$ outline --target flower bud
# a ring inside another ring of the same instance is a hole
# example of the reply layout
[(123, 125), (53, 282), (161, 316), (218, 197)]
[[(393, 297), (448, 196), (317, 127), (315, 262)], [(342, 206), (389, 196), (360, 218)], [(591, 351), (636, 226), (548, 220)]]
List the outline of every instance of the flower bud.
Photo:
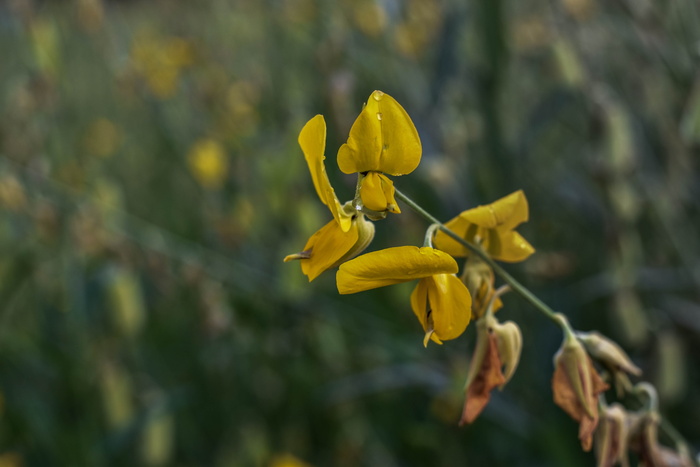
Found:
[[(469, 290), (472, 297), (472, 313), (475, 318), (483, 316), (494, 292), (494, 284), (495, 278), (492, 268), (485, 262), (475, 255), (470, 255), (467, 258), (461, 278)], [(493, 302), (493, 311), (499, 310), (502, 306), (501, 298), (496, 298)]]
[(504, 385), (511, 379), (518, 365), (522, 348), (522, 334), (518, 325), (512, 321), (508, 321), (502, 324), (498, 324), (494, 325), (494, 332), (497, 336), (497, 340), (498, 352), (502, 363), (505, 368), (505, 374), (504, 372), (505, 381), (498, 389), (503, 389)]
[(618, 464), (625, 466), (629, 465), (627, 457), (627, 448), (629, 436), (629, 431), (630, 421), (627, 413), (622, 405), (616, 403), (609, 406), (604, 406), (601, 411), (599, 425), (595, 433), (595, 448), (598, 467), (611, 467)]
[(626, 353), (613, 341), (597, 332), (593, 331), (588, 333), (578, 332), (576, 336), (591, 356), (614, 371), (622, 370), (628, 373), (639, 377), (642, 373), (641, 369), (634, 365)]
[(579, 438), (585, 451), (589, 451), (592, 444), (592, 435), (598, 423), (598, 414), (597, 399), (599, 394), (607, 389), (608, 385), (603, 381), (594, 368), (591, 360), (582, 345), (573, 334), (567, 333), (562, 346), (554, 357), (555, 370), (552, 381), (554, 402), (579, 423)]

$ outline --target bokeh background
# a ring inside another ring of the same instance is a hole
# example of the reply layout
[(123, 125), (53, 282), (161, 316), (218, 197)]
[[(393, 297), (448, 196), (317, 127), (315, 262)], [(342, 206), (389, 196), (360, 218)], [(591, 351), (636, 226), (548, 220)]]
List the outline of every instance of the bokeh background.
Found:
[[(309, 285), (297, 265), (281, 262), (331, 217), (316, 195), (296, 138), (304, 122), (322, 113), (329, 124), (327, 169), (341, 201), (352, 197), (356, 179), (338, 172), (334, 156), (367, 97), (377, 88), (395, 97), (410, 113), (423, 140), (424, 158), (415, 173), (395, 179), (397, 186), (443, 220), (522, 188), (530, 201), (531, 220), (519, 229), (539, 251), (530, 260), (507, 268), (580, 330), (598, 329), (621, 343), (659, 391), (662, 411), (696, 449), (700, 448), (700, 189), (697, 157), (700, 146), (700, 7), (695, 0), (518, 0), (208, 0), (204, 1), (5, 0), (0, 9), (0, 466), (312, 466), (593, 465), (593, 455), (581, 453), (576, 424), (551, 402), (552, 357), (561, 342), (561, 332), (515, 296), (506, 296), (501, 318), (517, 320), (524, 332), (524, 352), (518, 372), (472, 427), (456, 428), (475, 330), (442, 346), (422, 347), (422, 330), (409, 309), (411, 283), (340, 298), (330, 271)], [(372, 249), (422, 243), (425, 223), (408, 209), (379, 223)]]

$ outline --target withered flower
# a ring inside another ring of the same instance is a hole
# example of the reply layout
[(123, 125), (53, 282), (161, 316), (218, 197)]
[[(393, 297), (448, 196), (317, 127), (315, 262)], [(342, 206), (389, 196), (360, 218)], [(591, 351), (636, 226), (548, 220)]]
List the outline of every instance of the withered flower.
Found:
[[(514, 322), (510, 321), (500, 324), (493, 315), (492, 310), (477, 321), (477, 339), (476, 348), (470, 366), (470, 371), (465, 386), (465, 401), (459, 426), (472, 423), (483, 410), (490, 400), (490, 393), (497, 385), (501, 390), (512, 376), (518, 364), (522, 347), (522, 335), (519, 327)], [(501, 371), (505, 367), (505, 374)]]
[(627, 413), (622, 405), (616, 403), (609, 406), (603, 406), (601, 410), (599, 424), (595, 434), (595, 450), (598, 467), (611, 467), (618, 464), (624, 467), (628, 467), (629, 465), (627, 454), (630, 421)]
[(634, 389), (636, 393), (646, 393), (648, 400), (646, 408), (636, 414), (635, 420), (630, 429), (630, 450), (638, 454), (640, 461), (640, 466), (651, 467), (695, 467), (689, 455), (687, 447), (681, 442), (677, 443), (676, 450), (659, 444), (658, 437), (658, 428), (660, 421), (660, 416), (658, 412), (658, 397), (655, 389), (651, 384), (644, 382), (636, 385)]
[(599, 417), (597, 403), (598, 395), (603, 392), (609, 387), (600, 377), (594, 367), (590, 358), (581, 344), (572, 333), (567, 333), (561, 347), (554, 357), (555, 370), (552, 381), (554, 402), (579, 423), (579, 438), (585, 451), (590, 451), (592, 443), (592, 436), (597, 426)]

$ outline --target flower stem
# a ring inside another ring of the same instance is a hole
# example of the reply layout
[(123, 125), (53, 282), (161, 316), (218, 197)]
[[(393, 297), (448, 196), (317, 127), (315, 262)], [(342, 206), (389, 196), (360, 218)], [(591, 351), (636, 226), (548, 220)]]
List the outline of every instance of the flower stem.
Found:
[(395, 188), (395, 194), (396, 198), (401, 200), (405, 203), (418, 214), (429, 222), (438, 226), (439, 229), (475, 254), (492, 268), (496, 274), (500, 277), (517, 293), (532, 305), (539, 311), (562, 328), (566, 334), (573, 332), (568, 322), (560, 320), (554, 311), (527, 288), (512, 276), (481, 249), (467, 241), (448, 228), (437, 219), (399, 190)]

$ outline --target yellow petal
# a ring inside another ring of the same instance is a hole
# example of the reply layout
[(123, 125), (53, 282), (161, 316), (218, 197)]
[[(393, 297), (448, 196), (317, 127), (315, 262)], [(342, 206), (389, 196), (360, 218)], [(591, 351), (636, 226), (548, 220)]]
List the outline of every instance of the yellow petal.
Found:
[[(435, 235), (433, 242), (435, 247), (449, 254), (454, 257), (463, 257), (468, 256), (469, 250), (465, 247), (442, 231), (438, 230)], [(444, 224), (449, 229), (465, 240), (469, 241), (474, 239), (472, 234), (471, 238), (467, 238), (468, 228), (474, 224), (472, 224), (460, 216), (458, 216)]]
[(336, 220), (332, 220), (314, 234), (308, 241), (304, 248), (304, 252), (308, 252), (308, 259), (304, 258), (300, 258), (302, 271), (312, 281), (323, 272), (337, 265), (342, 259), (353, 247), (357, 242), (359, 236), (356, 222), (352, 223), (351, 227), (347, 232), (343, 232)]
[(443, 340), (454, 339), (463, 333), (471, 319), (471, 296), (464, 283), (452, 274), (439, 274), (423, 278), (416, 287), (411, 296), (411, 308), (426, 332), (424, 346), (429, 338), (440, 345)]
[(430, 340), (442, 346), (442, 342), (435, 332), (432, 319), (432, 310), (430, 307), (428, 295), (430, 280), (428, 277), (420, 280), (410, 297), (411, 308), (421, 324), (425, 332), (423, 343), (425, 348)]
[(394, 175), (402, 175), (412, 172), (420, 162), (422, 150), (420, 141), (416, 128), (403, 107), (390, 96), (380, 91), (374, 91), (367, 103), (351, 128), (347, 143), (343, 144), (338, 153), (338, 163), (341, 170), (345, 173), (351, 173), (373, 171), (382, 172)]
[(364, 206), (374, 211), (381, 212), (388, 211), (395, 213), (400, 213), (399, 209), (394, 196), (395, 192), (393, 182), (386, 176), (378, 172), (369, 172), (363, 177), (360, 191), (360, 195)]
[(442, 273), (455, 274), (458, 270), (458, 265), (452, 257), (445, 253), (429, 247), (420, 248), (411, 246), (405, 246), (386, 249), (369, 253), (342, 264), (337, 274), (336, 279), (339, 293), (344, 294), (354, 293), (408, 281)]
[(322, 115), (317, 115), (310, 120), (306, 124), (302, 129), (299, 135), (298, 141), (305, 156), (311, 175), (314, 186), (321, 201), (328, 206), (334, 218), (340, 225), (344, 233), (350, 230), (351, 218), (343, 213), (341, 206), (328, 178), (326, 171), (324, 162), (325, 158), (324, 154), (326, 139), (326, 126), (325, 121)]
[(523, 191), (519, 190), (488, 205), (478, 207), (465, 211), (459, 215), (468, 222), (489, 229), (497, 229), (501, 231), (511, 230), (523, 222), (528, 221), (528, 205)]
[[(428, 321), (428, 282), (425, 280), (420, 280), (414, 289), (410, 297), (411, 308), (418, 319), (423, 329), (426, 333), (430, 331), (432, 327)], [(423, 343), (427, 345), (427, 341)]]
[(463, 333), (471, 319), (471, 295), (462, 281), (452, 274), (438, 274), (422, 280), (428, 282), (428, 298), (432, 311), (431, 316), (433, 323), (434, 334), (442, 341), (456, 338)]
[[(534, 252), (534, 248), (521, 236), (511, 230), (528, 219), (528, 205), (524, 193), (519, 190), (491, 204), (474, 208), (463, 212), (446, 223), (445, 226), (470, 243), (474, 243), (477, 236), (481, 238), (483, 248), (487, 250), (494, 259), (511, 262), (522, 261)], [(443, 232), (439, 231), (435, 234), (434, 243), (436, 247), (455, 257), (463, 257), (469, 255), (469, 250)]]
[(500, 245), (498, 252), (492, 252), (490, 247), (487, 246), (487, 249), (494, 259), (506, 262), (516, 262), (523, 261), (536, 251), (518, 232), (510, 231), (499, 235)]

